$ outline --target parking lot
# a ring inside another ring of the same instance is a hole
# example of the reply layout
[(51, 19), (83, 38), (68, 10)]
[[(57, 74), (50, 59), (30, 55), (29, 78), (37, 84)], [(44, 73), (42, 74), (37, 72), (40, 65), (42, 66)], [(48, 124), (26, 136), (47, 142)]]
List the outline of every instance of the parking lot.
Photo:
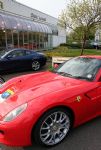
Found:
[[(10, 147), (2, 145), (1, 146), (1, 150), (43, 150), (47, 149), (54, 150), (101, 150), (101, 118), (99, 118), (101, 117), (97, 118), (83, 125), (72, 130), (72, 131), (68, 137), (60, 144), (54, 147), (50, 148), (45, 148), (34, 145), (32, 146), (21, 148), (23, 147)], [(10, 78), (24, 74), (34, 73), (31, 71), (27, 71), (29, 72), (12, 73), (12, 74), (4, 75), (2, 76), (6, 79), (5, 80), (11, 79)], [(43, 71), (47, 70), (48, 67), (47, 66), (43, 68), (39, 71)]]

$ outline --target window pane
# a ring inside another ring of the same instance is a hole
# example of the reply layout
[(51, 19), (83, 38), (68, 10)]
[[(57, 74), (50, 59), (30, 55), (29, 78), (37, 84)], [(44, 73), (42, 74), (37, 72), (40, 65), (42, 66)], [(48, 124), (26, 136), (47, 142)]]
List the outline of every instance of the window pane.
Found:
[(12, 16), (8, 16), (9, 21), (10, 19), (12, 29), (17, 29), (17, 24), (16, 19)]
[(5, 30), (0, 30), (0, 50), (4, 49), (6, 47), (5, 34)]
[(24, 41), (23, 37), (24, 35), (22, 31), (19, 31), (19, 47), (22, 48), (23, 48), (23, 41)]
[(31, 55), (33, 53), (30, 51), (26, 51), (26, 55)]
[(40, 32), (42, 33), (43, 31), (41, 26), (42, 25), (38, 23), (39, 31)]
[(36, 31), (36, 27), (34, 23), (35, 22), (30, 21), (31, 27), (32, 27), (32, 31), (36, 32), (34, 31)]
[(37, 49), (39, 49), (39, 36), (38, 32), (36, 36), (37, 38), (36, 42), (37, 44)]
[(46, 48), (45, 37), (45, 32), (43, 35), (43, 40), (44, 48)]
[(29, 49), (32, 49), (33, 45), (32, 47), (33, 43), (32, 38), (32, 33), (30, 31), (29, 36)]
[(45, 34), (44, 39), (45, 44), (45, 48), (48, 48), (48, 34)]
[(36, 23), (36, 31), (39, 32), (40, 32), (40, 27), (38, 23)]
[(30, 22), (25, 20), (27, 26), (27, 30), (31, 31), (32, 29)]
[(36, 37), (36, 33), (33, 33), (33, 49), (37, 49), (37, 42)]
[(25, 31), (24, 34), (24, 48), (28, 48), (28, 42), (29, 44), (28, 39), (28, 32)]
[(3, 29), (5, 28), (5, 24), (3, 19), (1, 15), (0, 16), (0, 28)]
[(12, 27), (11, 22), (7, 15), (3, 15), (2, 13), (3, 21), (4, 19), (6, 29), (11, 29)]
[(58, 30), (56, 26), (51, 26), (53, 36), (54, 35), (58, 35)]
[(13, 57), (13, 58), (17, 57), (24, 56), (24, 52), (22, 51), (14, 51), (9, 54), (9, 55)]
[(17, 27), (19, 30), (23, 30), (23, 26), (22, 23), (19, 18), (15, 18), (15, 19), (17, 23)]
[(44, 48), (44, 44), (43, 39), (44, 41), (43, 37), (44, 39), (43, 33), (40, 33), (40, 49), (43, 49)]
[(27, 25), (24, 19), (19, 19), (22, 25), (23, 30), (27, 31)]
[(45, 24), (44, 27), (45, 33), (48, 33), (47, 26)]
[(9, 49), (14, 47), (12, 39), (12, 31), (8, 29), (6, 30), (7, 40), (7, 48)]
[(15, 30), (13, 30), (13, 38), (14, 48), (18, 48), (18, 32)]
[(45, 33), (44, 25), (42, 24), (40, 24), (41, 30), (41, 32)]
[(48, 36), (48, 48), (52, 48), (52, 35), (50, 33)]

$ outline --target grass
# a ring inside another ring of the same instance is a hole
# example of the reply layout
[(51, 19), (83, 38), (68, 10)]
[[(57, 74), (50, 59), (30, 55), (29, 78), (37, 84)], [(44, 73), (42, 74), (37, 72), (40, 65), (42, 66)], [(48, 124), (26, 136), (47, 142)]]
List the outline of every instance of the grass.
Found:
[[(44, 52), (48, 57), (58, 56), (65, 57), (71, 57), (80, 56), (81, 50), (82, 49), (74, 49), (62, 46), (55, 48), (52, 50), (48, 50)], [(101, 55), (101, 50), (91, 49), (85, 49), (84, 51), (84, 55)]]

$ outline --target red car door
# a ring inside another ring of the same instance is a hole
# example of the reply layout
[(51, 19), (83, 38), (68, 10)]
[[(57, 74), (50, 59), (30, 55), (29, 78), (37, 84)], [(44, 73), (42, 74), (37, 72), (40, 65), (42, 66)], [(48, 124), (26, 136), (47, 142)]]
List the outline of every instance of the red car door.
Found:
[(76, 105), (74, 109), (76, 109), (76, 114), (77, 112), (76, 117), (76, 124), (81, 124), (93, 118), (98, 116), (100, 111), (101, 111), (100, 107), (101, 108), (100, 106), (99, 108), (99, 103), (97, 95), (98, 88), (92, 88), (92, 89), (87, 91), (87, 92), (84, 93), (84, 97), (82, 94), (80, 97), (81, 97), (80, 102), (78, 99), (79, 95), (78, 97), (77, 95), (76, 101)]

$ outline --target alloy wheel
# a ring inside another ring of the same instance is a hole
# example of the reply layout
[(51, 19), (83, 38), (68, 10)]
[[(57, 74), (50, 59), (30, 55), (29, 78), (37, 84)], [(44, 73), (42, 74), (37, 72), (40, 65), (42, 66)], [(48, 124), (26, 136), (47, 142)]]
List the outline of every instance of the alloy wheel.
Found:
[(36, 71), (40, 69), (40, 63), (37, 61), (33, 61), (32, 64), (32, 69)]
[(66, 113), (59, 111), (57, 112), (55, 112), (50, 115), (44, 120), (42, 125), (40, 129), (40, 138), (43, 144), (48, 145), (46, 146), (50, 145), (52, 146), (56, 144), (57, 144), (63, 140), (67, 134), (70, 128), (70, 121), (69, 117)]

